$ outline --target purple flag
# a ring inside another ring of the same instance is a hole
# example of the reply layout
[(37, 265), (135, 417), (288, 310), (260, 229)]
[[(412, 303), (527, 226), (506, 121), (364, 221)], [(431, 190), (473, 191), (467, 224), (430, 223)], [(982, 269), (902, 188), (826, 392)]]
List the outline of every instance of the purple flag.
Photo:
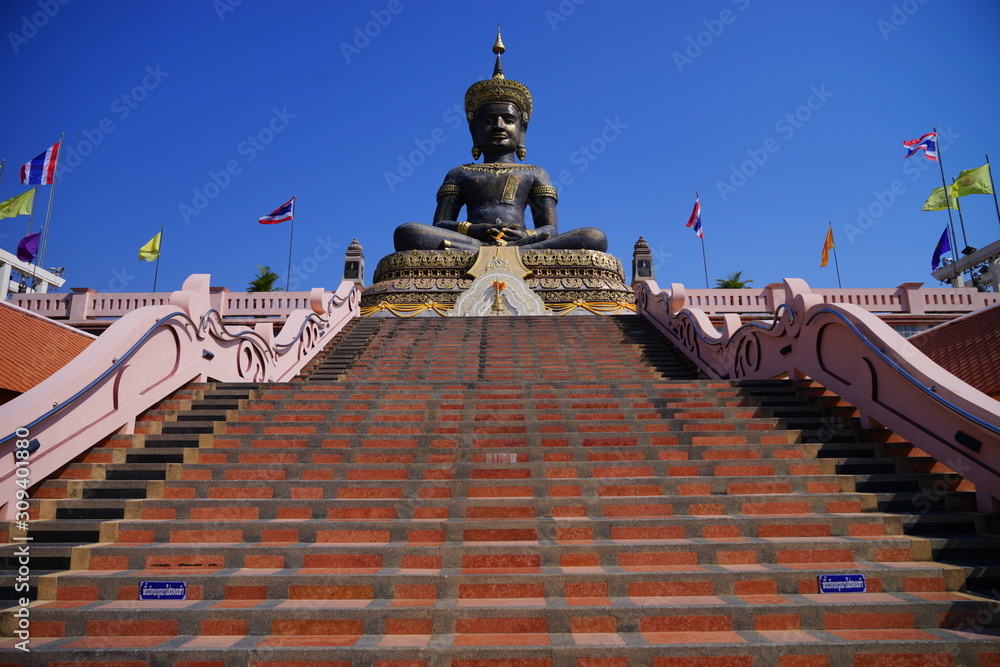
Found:
[(946, 227), (938, 243), (935, 248), (932, 258), (932, 270), (936, 270), (940, 266), (943, 254), (952, 250), (950, 244), (948, 232), (948, 228)]
[(40, 232), (28, 235), (21, 240), (18, 245), (16, 254), (19, 260), (27, 262), (33, 261), (37, 255)]

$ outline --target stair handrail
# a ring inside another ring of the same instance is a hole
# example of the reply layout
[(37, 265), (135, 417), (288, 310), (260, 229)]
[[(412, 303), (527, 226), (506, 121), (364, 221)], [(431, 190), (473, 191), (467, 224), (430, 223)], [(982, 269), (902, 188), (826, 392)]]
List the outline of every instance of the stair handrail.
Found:
[(275, 337), (272, 323), (257, 324), (254, 328), (226, 326), (209, 302), (209, 274), (194, 274), (185, 281), (182, 289), (172, 293), (169, 305), (150, 305), (128, 313), (114, 323), (83, 352), (42, 383), (0, 407), (0, 465), (0, 512), (4, 519), (27, 520), (26, 489), (43, 480), (108, 435), (118, 432), (132, 433), (137, 416), (192, 380), (242, 381), (247, 382), (285, 381), (296, 375), (350, 320), (360, 315), (360, 287), (344, 280), (332, 295), (319, 287), (310, 292), (309, 308), (292, 311), (280, 333)]
[(724, 314), (719, 332), (704, 311), (686, 305), (684, 285), (675, 283), (666, 291), (650, 279), (636, 284), (637, 310), (710, 377), (724, 379), (811, 378), (858, 408), (864, 426), (886, 426), (976, 485), (977, 505), (981, 511), (1000, 512), (1000, 403), (946, 371), (873, 314), (856, 305), (826, 303), (802, 279), (784, 279), (784, 298), (775, 308), (771, 320), (742, 323), (738, 314)]

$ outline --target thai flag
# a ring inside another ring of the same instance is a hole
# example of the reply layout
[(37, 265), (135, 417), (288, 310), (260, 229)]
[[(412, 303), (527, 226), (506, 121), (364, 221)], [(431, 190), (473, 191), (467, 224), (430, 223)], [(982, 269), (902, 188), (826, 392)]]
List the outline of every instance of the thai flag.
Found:
[(903, 146), (908, 149), (908, 153), (903, 158), (910, 157), (922, 149), (925, 151), (925, 158), (935, 161), (938, 161), (937, 146), (937, 132), (932, 132), (924, 135), (919, 140), (904, 141)]
[(700, 198), (696, 195), (696, 202), (691, 215), (685, 227), (693, 228), (699, 238), (703, 238), (701, 215)]
[(294, 206), (295, 196), (293, 198), (268, 215), (259, 218), (260, 224), (275, 224), (291, 220), (293, 220), (294, 214)]
[(21, 181), (23, 185), (53, 184), (57, 165), (57, 160), (61, 142), (56, 143), (40, 155), (22, 166), (21, 171)]

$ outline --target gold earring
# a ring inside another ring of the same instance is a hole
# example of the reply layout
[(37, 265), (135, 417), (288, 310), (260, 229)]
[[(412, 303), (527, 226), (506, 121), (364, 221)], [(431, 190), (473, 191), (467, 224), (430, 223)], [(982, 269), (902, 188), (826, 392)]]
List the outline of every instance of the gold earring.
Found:
[(526, 148), (523, 146), (519, 146), (516, 151), (517, 156), (520, 161), (524, 160), (526, 156)]
[(476, 160), (480, 157), (481, 153), (481, 149), (478, 145), (474, 145), (471, 150), (472, 155), (474, 160)]

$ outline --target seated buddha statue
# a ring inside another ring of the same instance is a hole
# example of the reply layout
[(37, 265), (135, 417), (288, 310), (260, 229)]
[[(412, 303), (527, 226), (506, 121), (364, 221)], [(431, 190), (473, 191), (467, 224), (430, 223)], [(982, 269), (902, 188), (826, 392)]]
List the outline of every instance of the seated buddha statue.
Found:
[[(473, 142), (472, 154), (475, 160), (482, 154), (485, 162), (460, 165), (449, 171), (437, 193), (437, 205), (432, 225), (411, 222), (399, 226), (394, 233), (395, 251), (446, 249), (477, 251), (481, 246), (522, 246), (541, 249), (590, 249), (603, 252), (607, 250), (607, 238), (601, 230), (591, 226), (560, 233), (557, 226), (557, 192), (547, 172), (540, 167), (518, 162), (526, 157), (525, 137), (533, 106), (533, 100), (527, 86), (504, 77), (500, 56), (505, 51), (499, 32), (493, 49), (496, 59), (493, 77), (473, 84), (466, 92), (464, 106)], [(525, 223), (525, 209), (531, 207), (532, 228)], [(467, 219), (459, 217), (464, 206)]]

